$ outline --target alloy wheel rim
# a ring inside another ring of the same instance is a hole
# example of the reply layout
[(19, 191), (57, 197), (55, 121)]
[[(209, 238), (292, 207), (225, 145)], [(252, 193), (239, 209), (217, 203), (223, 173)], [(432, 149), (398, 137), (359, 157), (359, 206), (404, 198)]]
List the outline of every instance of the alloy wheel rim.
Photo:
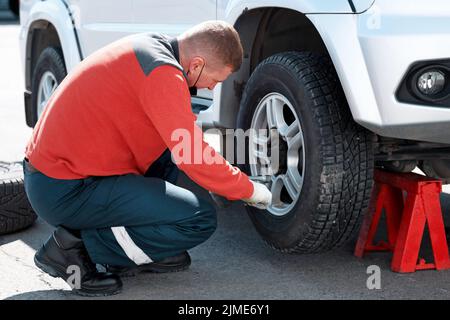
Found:
[(53, 73), (49, 71), (46, 71), (41, 78), (38, 88), (37, 109), (37, 115), (39, 119), (46, 106), (51, 96), (57, 88), (58, 84), (56, 79)]
[(266, 95), (259, 103), (254, 113), (251, 124), (249, 155), (251, 176), (268, 175), (272, 178), (266, 184), (272, 192), (272, 203), (267, 210), (275, 216), (283, 216), (289, 213), (298, 201), (302, 190), (305, 170), (305, 153), (303, 132), (300, 121), (295, 110), (289, 100), (280, 93), (273, 92)]

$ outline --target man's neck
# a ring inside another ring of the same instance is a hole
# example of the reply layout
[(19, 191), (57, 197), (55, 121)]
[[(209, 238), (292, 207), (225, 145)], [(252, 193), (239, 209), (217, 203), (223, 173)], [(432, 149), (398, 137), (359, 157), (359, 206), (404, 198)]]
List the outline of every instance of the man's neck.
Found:
[(177, 38), (179, 54), (179, 62), (183, 69), (184, 70), (188, 70), (189, 68), (188, 64), (188, 60), (184, 53), (186, 52), (186, 46), (184, 41), (182, 40), (184, 39)]

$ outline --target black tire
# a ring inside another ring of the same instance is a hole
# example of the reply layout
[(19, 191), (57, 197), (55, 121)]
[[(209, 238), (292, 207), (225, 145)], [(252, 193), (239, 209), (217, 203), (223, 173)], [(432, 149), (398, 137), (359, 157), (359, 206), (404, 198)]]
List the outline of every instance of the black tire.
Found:
[[(279, 216), (251, 207), (246, 207), (251, 219), (260, 235), (270, 246), (283, 252), (291, 252), (308, 253), (325, 251), (341, 245), (347, 241), (360, 224), (360, 219), (367, 210), (372, 190), (374, 163), (372, 145), (372, 135), (354, 122), (334, 68), (329, 59), (312, 53), (286, 52), (269, 57), (256, 68), (245, 87), (238, 116), (237, 127), (246, 130), (250, 127), (252, 117), (257, 106), (263, 97), (272, 92), (280, 93), (289, 100), (295, 109), (303, 130), (305, 154), (305, 171), (302, 190), (294, 207), (285, 215)], [(250, 173), (248, 164), (241, 168), (245, 173)]]
[(23, 171), (21, 162), (12, 163), (0, 162), (0, 234), (7, 234), (27, 228), (33, 224), (37, 217), (29, 202), (24, 189), (23, 180)]
[(34, 127), (38, 119), (37, 109), (38, 92), (39, 84), (43, 76), (47, 71), (51, 72), (54, 76), (58, 85), (63, 81), (67, 74), (62, 52), (60, 48), (52, 47), (48, 47), (44, 49), (40, 55), (35, 68), (33, 72), (32, 81), (32, 94), (31, 98), (32, 104), (32, 123)]

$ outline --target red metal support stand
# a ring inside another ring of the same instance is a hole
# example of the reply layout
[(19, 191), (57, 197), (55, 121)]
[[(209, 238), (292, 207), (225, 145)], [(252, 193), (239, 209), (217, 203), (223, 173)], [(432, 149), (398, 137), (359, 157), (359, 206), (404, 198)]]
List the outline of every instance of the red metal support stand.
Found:
[[(369, 209), (363, 221), (354, 254), (361, 258), (367, 251), (393, 251), (393, 256), (391, 264), (391, 269), (396, 272), (406, 273), (418, 270), (431, 269), (442, 270), (450, 268), (450, 259), (440, 203), (440, 194), (442, 190), (442, 181), (411, 173), (398, 174), (379, 170), (375, 170), (374, 178), (375, 182)], [(418, 259), (426, 222), (428, 225), (435, 263), (427, 263), (422, 259)], [(382, 212), (382, 208), (385, 210), (388, 238), (387, 242), (382, 241), (376, 245), (372, 245)], [(403, 196), (406, 191), (406, 198)]]

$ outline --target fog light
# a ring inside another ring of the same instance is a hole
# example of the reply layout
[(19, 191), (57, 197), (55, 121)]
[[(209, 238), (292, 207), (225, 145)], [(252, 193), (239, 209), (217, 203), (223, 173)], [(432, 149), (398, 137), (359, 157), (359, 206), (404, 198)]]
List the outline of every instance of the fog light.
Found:
[(431, 70), (425, 72), (419, 76), (417, 83), (417, 87), (422, 94), (430, 96), (440, 93), (444, 89), (445, 85), (445, 75), (441, 71), (435, 70)]

